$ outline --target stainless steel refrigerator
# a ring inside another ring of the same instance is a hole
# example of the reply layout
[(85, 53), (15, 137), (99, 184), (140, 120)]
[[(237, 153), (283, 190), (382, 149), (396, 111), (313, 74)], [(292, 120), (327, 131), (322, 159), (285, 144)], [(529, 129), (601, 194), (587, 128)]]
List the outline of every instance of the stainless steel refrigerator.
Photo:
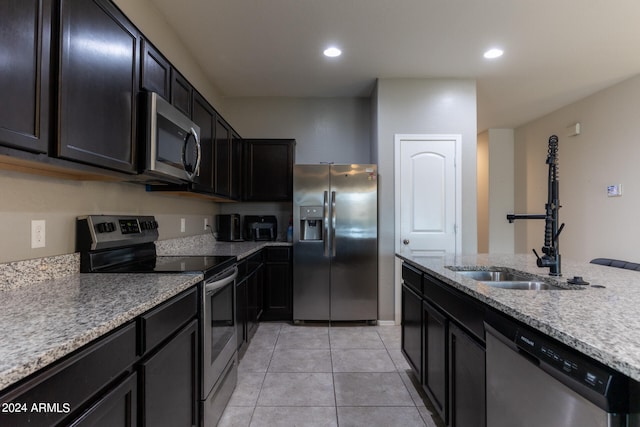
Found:
[(377, 165), (327, 165), (294, 165), (294, 213), (293, 320), (364, 321), (376, 321), (378, 313), (377, 229)]

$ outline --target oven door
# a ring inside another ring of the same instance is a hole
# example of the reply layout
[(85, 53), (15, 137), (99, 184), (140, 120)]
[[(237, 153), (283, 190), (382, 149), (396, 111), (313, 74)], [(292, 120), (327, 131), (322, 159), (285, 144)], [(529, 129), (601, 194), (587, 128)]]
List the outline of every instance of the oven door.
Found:
[(235, 266), (204, 282), (202, 294), (201, 321), (202, 343), (202, 400), (206, 400), (217, 381), (221, 376), (229, 362), (233, 357), (237, 347), (235, 320), (235, 304), (234, 300), (235, 280), (239, 271)]

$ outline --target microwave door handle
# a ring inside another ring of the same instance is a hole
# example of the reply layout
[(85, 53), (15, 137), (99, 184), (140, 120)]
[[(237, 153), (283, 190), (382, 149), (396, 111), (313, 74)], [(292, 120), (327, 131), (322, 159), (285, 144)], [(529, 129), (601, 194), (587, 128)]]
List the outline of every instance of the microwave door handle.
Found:
[[(190, 130), (189, 135), (184, 139), (184, 143), (182, 151), (182, 162), (185, 169), (185, 173), (190, 180), (193, 180), (195, 176), (199, 175), (199, 169), (201, 158), (201, 147), (198, 135), (193, 126)], [(186, 171), (186, 156), (187, 145), (191, 136), (195, 140), (197, 154), (196, 155), (196, 162), (192, 172)]]
[(197, 156), (195, 168), (194, 170), (195, 176), (199, 176), (200, 170), (200, 165), (202, 156), (201, 155), (201, 148), (200, 139), (197, 133), (193, 127), (192, 126), (191, 131), (192, 133), (196, 142), (197, 152)]

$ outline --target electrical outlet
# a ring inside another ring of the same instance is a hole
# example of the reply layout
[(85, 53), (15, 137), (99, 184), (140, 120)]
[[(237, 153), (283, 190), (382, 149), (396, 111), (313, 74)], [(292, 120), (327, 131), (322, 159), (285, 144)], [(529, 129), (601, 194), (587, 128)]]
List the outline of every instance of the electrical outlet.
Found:
[(46, 220), (31, 220), (31, 248), (44, 248), (46, 245), (46, 241), (45, 239), (46, 235), (45, 231), (46, 231)]
[(186, 222), (185, 218), (181, 218), (180, 221), (180, 230), (183, 234), (186, 230)]
[(204, 220), (204, 231), (208, 231), (208, 226), (209, 226), (208, 222), (208, 218), (205, 217)]

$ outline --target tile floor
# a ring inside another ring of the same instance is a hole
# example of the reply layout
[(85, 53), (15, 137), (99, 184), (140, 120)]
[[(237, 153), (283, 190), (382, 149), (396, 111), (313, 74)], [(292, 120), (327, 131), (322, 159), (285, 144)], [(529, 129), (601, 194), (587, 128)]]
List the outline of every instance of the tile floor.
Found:
[(415, 385), (413, 375), (400, 350), (400, 326), (294, 325), (286, 323), (261, 323), (239, 365), (238, 384), (218, 426), (256, 427), (261, 426), (385, 426), (417, 426), (440, 427), (439, 419), (434, 415), (420, 387)]

